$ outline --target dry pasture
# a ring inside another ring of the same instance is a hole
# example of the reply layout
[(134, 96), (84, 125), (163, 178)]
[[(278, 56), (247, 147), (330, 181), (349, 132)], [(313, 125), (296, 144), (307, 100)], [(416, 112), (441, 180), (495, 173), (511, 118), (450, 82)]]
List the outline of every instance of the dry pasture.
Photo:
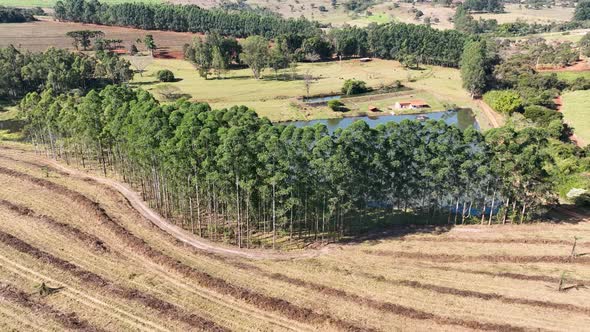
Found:
[[(126, 197), (114, 189), (77, 172), (60, 169), (24, 144), (0, 143), (0, 329), (119, 331), (124, 330), (169, 331), (212, 330), (219, 331), (286, 330), (307, 331), (386, 331), (409, 330), (466, 331), (478, 330), (527, 331), (531, 330), (582, 331), (590, 326), (589, 289), (581, 287), (564, 292), (557, 290), (562, 275), (566, 272), (565, 286), (590, 284), (590, 262), (586, 256), (570, 258), (574, 236), (579, 237), (577, 253), (590, 252), (590, 221), (578, 214), (560, 223), (495, 226), (462, 226), (432, 229), (410, 229), (402, 235), (370, 238), (358, 244), (332, 244), (315, 251), (296, 251), (283, 258), (277, 253), (272, 259), (262, 255), (250, 259), (234, 255), (224, 255), (190, 247), (157, 228), (132, 207)], [(50, 289), (39, 295), (41, 282)]]

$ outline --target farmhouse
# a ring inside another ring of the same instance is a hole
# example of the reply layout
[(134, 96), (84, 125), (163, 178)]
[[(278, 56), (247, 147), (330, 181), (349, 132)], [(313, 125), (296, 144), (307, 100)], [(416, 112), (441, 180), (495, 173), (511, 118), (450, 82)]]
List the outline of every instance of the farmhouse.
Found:
[(399, 101), (395, 103), (394, 108), (397, 109), (414, 109), (427, 108), (430, 106), (423, 100), (412, 100), (410, 101)]

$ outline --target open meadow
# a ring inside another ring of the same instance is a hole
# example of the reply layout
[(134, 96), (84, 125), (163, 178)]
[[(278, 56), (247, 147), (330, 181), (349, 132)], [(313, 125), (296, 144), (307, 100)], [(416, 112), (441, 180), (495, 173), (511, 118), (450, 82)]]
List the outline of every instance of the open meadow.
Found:
[(564, 119), (568, 124), (574, 128), (575, 135), (581, 139), (583, 146), (590, 143), (590, 91), (574, 91), (565, 93), (562, 97), (563, 99), (563, 107), (562, 111), (564, 115)]
[(519, 20), (530, 23), (547, 24), (553, 22), (564, 22), (569, 21), (573, 18), (574, 8), (572, 7), (568, 7), (554, 6), (550, 8), (543, 8), (539, 9), (525, 8), (525, 6), (517, 4), (505, 4), (505, 13), (483, 14), (475, 14), (473, 15), (475, 19), (483, 18), (484, 19), (494, 19), (498, 21), (498, 23), (506, 23), (515, 22)]
[[(556, 330), (582, 331), (590, 325), (589, 289), (570, 287), (587, 283), (590, 278), (590, 259), (584, 256), (570, 257), (575, 236), (579, 237), (576, 253), (590, 251), (590, 221), (577, 212), (558, 223), (519, 225), (403, 228), (366, 237), (362, 243), (336, 244), (286, 253), (233, 249), (195, 239), (181, 241), (152, 224), (154, 215), (146, 214), (146, 206), (108, 181), (53, 161), (34, 153), (29, 145), (1, 143), (0, 148), (0, 313), (2, 329), (59, 330), (78, 328), (99, 331), (271, 330), (276, 331), (382, 331), (415, 330), (468, 331), (478, 330), (497, 331)], [(183, 239), (193, 236), (183, 232)]]
[[(166, 99), (159, 91), (167, 91), (172, 87), (178, 90), (177, 94), (196, 100), (209, 102), (215, 108), (229, 107), (235, 105), (245, 105), (256, 110), (259, 115), (267, 117), (273, 121), (304, 120), (359, 115), (368, 113), (369, 106), (375, 106), (384, 111), (390, 106), (401, 100), (423, 99), (428, 102), (432, 110), (444, 110), (445, 105), (454, 104), (462, 107), (473, 108), (477, 115), (480, 110), (461, 87), (460, 74), (457, 69), (429, 66), (425, 66), (420, 70), (406, 69), (396, 61), (380, 60), (376, 59), (370, 62), (364, 63), (354, 60), (312, 63), (300, 63), (294, 72), (287, 68), (276, 77), (274, 72), (267, 69), (262, 79), (256, 81), (249, 69), (230, 70), (219, 78), (211, 76), (206, 80), (200, 77), (193, 65), (186, 61), (162, 59), (156, 59), (147, 68), (145, 74), (135, 76), (133, 83), (154, 93), (162, 99)], [(307, 94), (302, 76), (307, 73), (311, 74), (314, 78), (310, 88), (310, 95), (326, 95), (337, 94), (346, 79), (357, 79), (365, 81), (373, 89), (393, 85), (398, 80), (408, 89), (405, 91), (345, 99), (342, 100), (351, 111), (345, 113), (332, 111), (326, 106), (311, 107), (302, 102), (301, 98)], [(160, 83), (155, 78), (155, 74), (161, 69), (170, 69), (179, 81), (171, 83)], [(487, 118), (481, 115), (478, 119), (483, 127), (488, 127)]]

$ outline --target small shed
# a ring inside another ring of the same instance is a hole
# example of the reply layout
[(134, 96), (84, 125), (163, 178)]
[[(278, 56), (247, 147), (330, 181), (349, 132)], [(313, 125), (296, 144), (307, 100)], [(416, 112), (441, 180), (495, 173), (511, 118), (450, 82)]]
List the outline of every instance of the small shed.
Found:
[(372, 61), (372, 58), (362, 58), (358, 60), (361, 62), (368, 62)]
[(372, 112), (380, 112), (380, 109), (377, 107), (373, 105), (369, 105), (368, 110)]

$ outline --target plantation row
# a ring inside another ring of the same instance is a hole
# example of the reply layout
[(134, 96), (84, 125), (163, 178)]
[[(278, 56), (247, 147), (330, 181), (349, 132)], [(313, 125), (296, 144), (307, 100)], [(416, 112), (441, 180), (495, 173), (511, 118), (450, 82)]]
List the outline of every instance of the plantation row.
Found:
[(338, 29), (331, 29), (329, 34), (325, 34), (317, 23), (301, 18), (296, 20), (283, 18), (273, 15), (245, 11), (238, 12), (215, 10), (206, 10), (194, 5), (151, 4), (131, 3), (108, 5), (97, 1), (75, 0), (57, 1), (55, 9), (55, 17), (59, 20), (129, 27), (153, 30), (164, 30), (205, 33), (218, 33), (225, 36), (242, 37), (257, 35), (286, 42), (290, 52), (295, 54), (297, 50), (308, 55), (313, 54), (325, 59), (331, 58), (334, 53), (344, 56), (361, 56), (372, 55), (386, 59), (403, 60), (410, 55), (421, 63), (458, 67), (466, 35), (456, 31), (440, 31), (423, 25), (403, 24), (389, 24), (369, 27), (364, 29), (349, 27)]
[[(381, 218), (388, 221), (402, 212), (422, 217), (425, 221), (443, 223), (524, 221), (539, 212), (541, 204), (551, 201), (549, 177), (543, 168), (552, 162), (545, 152), (548, 134), (544, 129), (530, 128), (518, 131), (508, 127), (489, 131), (485, 136), (471, 128), (464, 132), (443, 122), (412, 122), (392, 123), (373, 129), (361, 121), (331, 135), (323, 125), (301, 128), (272, 124), (244, 106), (213, 111), (208, 104), (183, 101), (162, 106), (147, 92), (122, 86), (109, 86), (100, 92), (92, 91), (84, 97), (73, 95), (55, 95), (51, 90), (27, 95), (21, 103), (21, 113), (27, 124), (26, 130), (35, 144), (42, 144), (56, 156), (86, 164), (90, 159), (99, 161), (105, 173), (110, 168), (123, 175), (125, 180), (140, 189), (145, 198), (166, 217), (173, 217), (196, 234), (213, 239), (228, 238), (240, 245), (252, 245), (252, 234), (272, 234), (274, 239), (278, 232), (291, 236), (333, 236), (352, 235), (375, 226)], [(506, 207), (498, 211), (499, 201)]]

